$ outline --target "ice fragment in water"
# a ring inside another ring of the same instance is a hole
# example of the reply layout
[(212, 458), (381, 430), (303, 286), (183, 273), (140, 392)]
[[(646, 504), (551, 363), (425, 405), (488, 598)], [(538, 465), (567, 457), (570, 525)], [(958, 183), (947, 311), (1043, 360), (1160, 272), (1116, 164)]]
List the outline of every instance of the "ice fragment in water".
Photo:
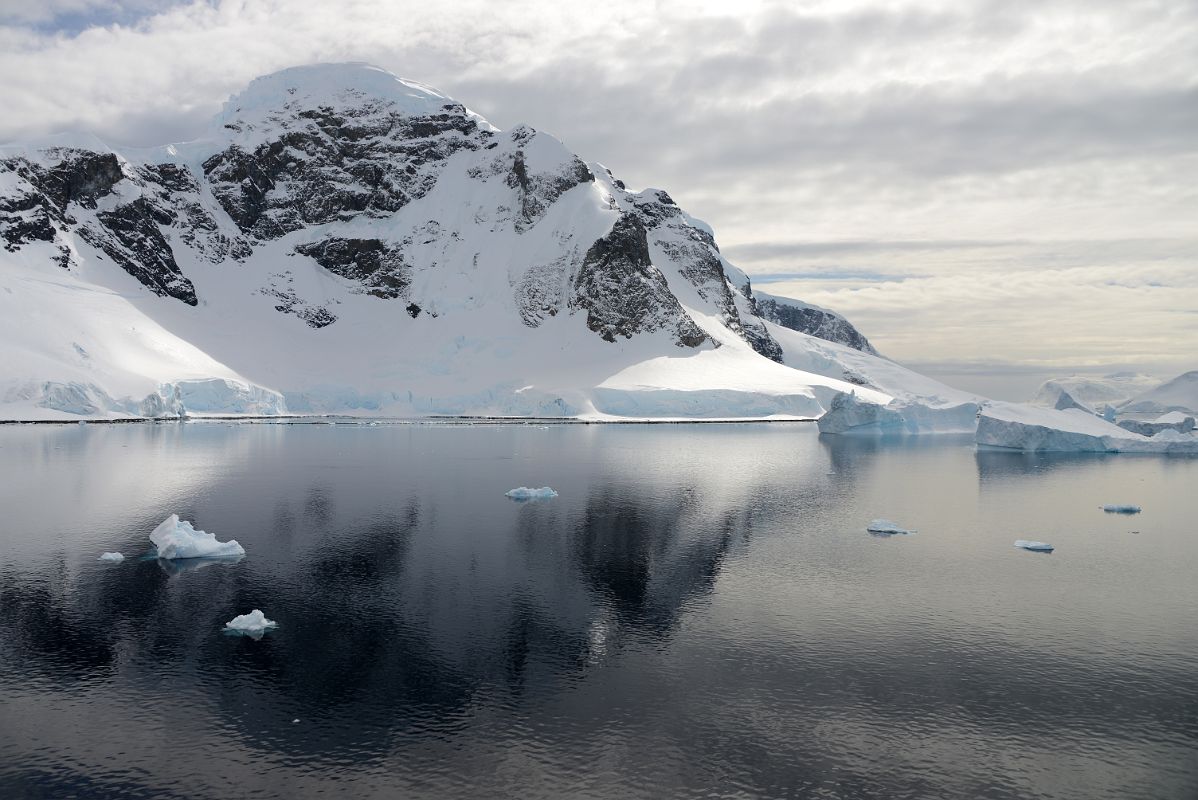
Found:
[(558, 496), (557, 492), (551, 488), (547, 487), (536, 488), (520, 487), (507, 491), (506, 496), (514, 500), (523, 501), (537, 499), (550, 499)]
[(1104, 512), (1108, 513), (1127, 514), (1136, 514), (1142, 511), (1141, 507), (1133, 505), (1115, 505), (1104, 505), (1103, 508)]
[(157, 527), (149, 537), (157, 549), (158, 557), (164, 559), (211, 558), (224, 558), (245, 556), (245, 551), (237, 541), (219, 542), (214, 534), (196, 530), (189, 521), (180, 521), (177, 515), (172, 514)]
[(884, 519), (874, 519), (867, 527), (867, 531), (871, 533), (887, 535), (912, 533), (915, 531), (902, 528), (892, 521)]
[(125, 557), (120, 552), (105, 552), (100, 555), (98, 560), (108, 562), (118, 563), (123, 561)]
[(1053, 552), (1054, 548), (1052, 545), (1045, 542), (1026, 540), (1017, 540), (1013, 546), (1035, 552)]
[(266, 618), (262, 611), (255, 609), (249, 613), (237, 616), (225, 625), (224, 630), (229, 633), (245, 635), (258, 639), (267, 631), (277, 628), (277, 623)]

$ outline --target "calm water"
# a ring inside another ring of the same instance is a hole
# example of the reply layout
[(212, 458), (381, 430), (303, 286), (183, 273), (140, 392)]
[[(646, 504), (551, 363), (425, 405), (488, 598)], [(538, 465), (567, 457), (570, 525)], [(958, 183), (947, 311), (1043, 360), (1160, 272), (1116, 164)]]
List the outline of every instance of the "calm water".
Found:
[[(189, 425), (0, 426), (0, 797), (742, 797), (1195, 798), (1198, 781), (1198, 459), (976, 453), (968, 442), (887, 443), (818, 437), (812, 425), (578, 426)], [(247, 548), (245, 560), (195, 569), (144, 558), (151, 529), (171, 511)], [(223, 622), (257, 607), (281, 625), (260, 641), (221, 635)], [(558, 499), (517, 505), (503, 496), (514, 485), (558, 488)], [(878, 515), (919, 530), (910, 537), (874, 538), (863, 527)], [(1015, 538), (1045, 539), (1059, 548), (1050, 556), (1015, 550)], [(1138, 517), (1105, 515), (1103, 503), (1140, 503)], [(125, 552), (123, 565), (95, 561), (105, 549)]]

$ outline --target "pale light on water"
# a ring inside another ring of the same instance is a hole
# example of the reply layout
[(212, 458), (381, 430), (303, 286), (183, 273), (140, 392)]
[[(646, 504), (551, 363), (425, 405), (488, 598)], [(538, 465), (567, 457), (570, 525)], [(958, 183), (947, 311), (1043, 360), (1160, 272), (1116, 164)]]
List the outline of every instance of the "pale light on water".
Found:
[[(1198, 495), (1198, 459), (976, 453), (967, 440), (888, 442), (817, 436), (811, 425), (549, 426), (187, 424), (0, 427), (0, 796), (119, 797), (477, 797), (825, 796), (829, 797), (1186, 798), (1198, 795)], [(146, 558), (149, 531), (171, 512), (247, 549), (240, 563), (170, 564)], [(280, 626), (258, 641), (221, 635), (222, 624), (257, 607)], [(549, 500), (514, 503), (506, 490), (550, 485), (560, 494)], [(917, 533), (872, 537), (864, 526), (880, 516)], [(1016, 550), (1016, 538), (1051, 542), (1051, 556)], [(1141, 505), (1137, 516), (1104, 515), (1108, 502)], [(122, 565), (96, 561), (103, 551), (124, 552)]]

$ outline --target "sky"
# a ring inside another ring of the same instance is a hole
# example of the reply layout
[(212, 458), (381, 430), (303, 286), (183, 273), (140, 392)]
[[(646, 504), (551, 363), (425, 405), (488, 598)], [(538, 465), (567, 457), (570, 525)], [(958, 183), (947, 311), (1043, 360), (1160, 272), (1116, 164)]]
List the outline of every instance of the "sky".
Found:
[(965, 388), (1023, 400), (1048, 376), (1132, 369), (1165, 377), (1198, 367), (1198, 0), (1112, 0), (824, 2), (614, 0), (598, 3), (213, 0), (204, 3), (143, 0), (0, 0), (0, 141), (33, 139), (58, 130), (90, 130), (112, 145), (149, 145), (198, 137), (226, 98), (258, 75), (293, 65), (323, 61), (368, 61), (452, 95), (503, 129), (522, 122), (555, 135), (585, 159), (600, 161), (631, 186), (665, 188), (682, 207), (711, 224), (723, 252), (765, 289), (843, 312), (888, 356)]

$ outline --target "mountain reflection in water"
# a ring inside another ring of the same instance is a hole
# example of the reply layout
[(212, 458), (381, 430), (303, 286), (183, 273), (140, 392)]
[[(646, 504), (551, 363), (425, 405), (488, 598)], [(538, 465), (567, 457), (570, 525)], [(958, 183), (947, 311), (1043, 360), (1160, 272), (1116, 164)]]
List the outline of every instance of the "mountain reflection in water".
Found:
[[(968, 441), (822, 438), (806, 425), (585, 426), (464, 425), (320, 426), (190, 424), (1, 428), (4, 521), (0, 534), (0, 796), (174, 796), (621, 796), (732, 794), (779, 796), (1186, 797), (1198, 786), (1193, 572), (1198, 550), (1190, 529), (1198, 464), (1183, 460), (975, 453)], [(149, 530), (171, 512), (247, 549), (244, 560), (206, 565), (132, 558), (117, 566), (94, 561), (102, 550), (146, 554)], [(219, 635), (224, 622), (257, 607), (280, 625), (258, 641)], [(1143, 504), (1135, 535), (1096, 506), (1113, 501)], [(880, 515), (919, 529), (911, 537), (871, 538), (863, 526)], [(1052, 559), (1024, 557), (1010, 542), (1033, 533), (1059, 547)], [(560, 497), (518, 505), (503, 494), (517, 485), (554, 487)]]

